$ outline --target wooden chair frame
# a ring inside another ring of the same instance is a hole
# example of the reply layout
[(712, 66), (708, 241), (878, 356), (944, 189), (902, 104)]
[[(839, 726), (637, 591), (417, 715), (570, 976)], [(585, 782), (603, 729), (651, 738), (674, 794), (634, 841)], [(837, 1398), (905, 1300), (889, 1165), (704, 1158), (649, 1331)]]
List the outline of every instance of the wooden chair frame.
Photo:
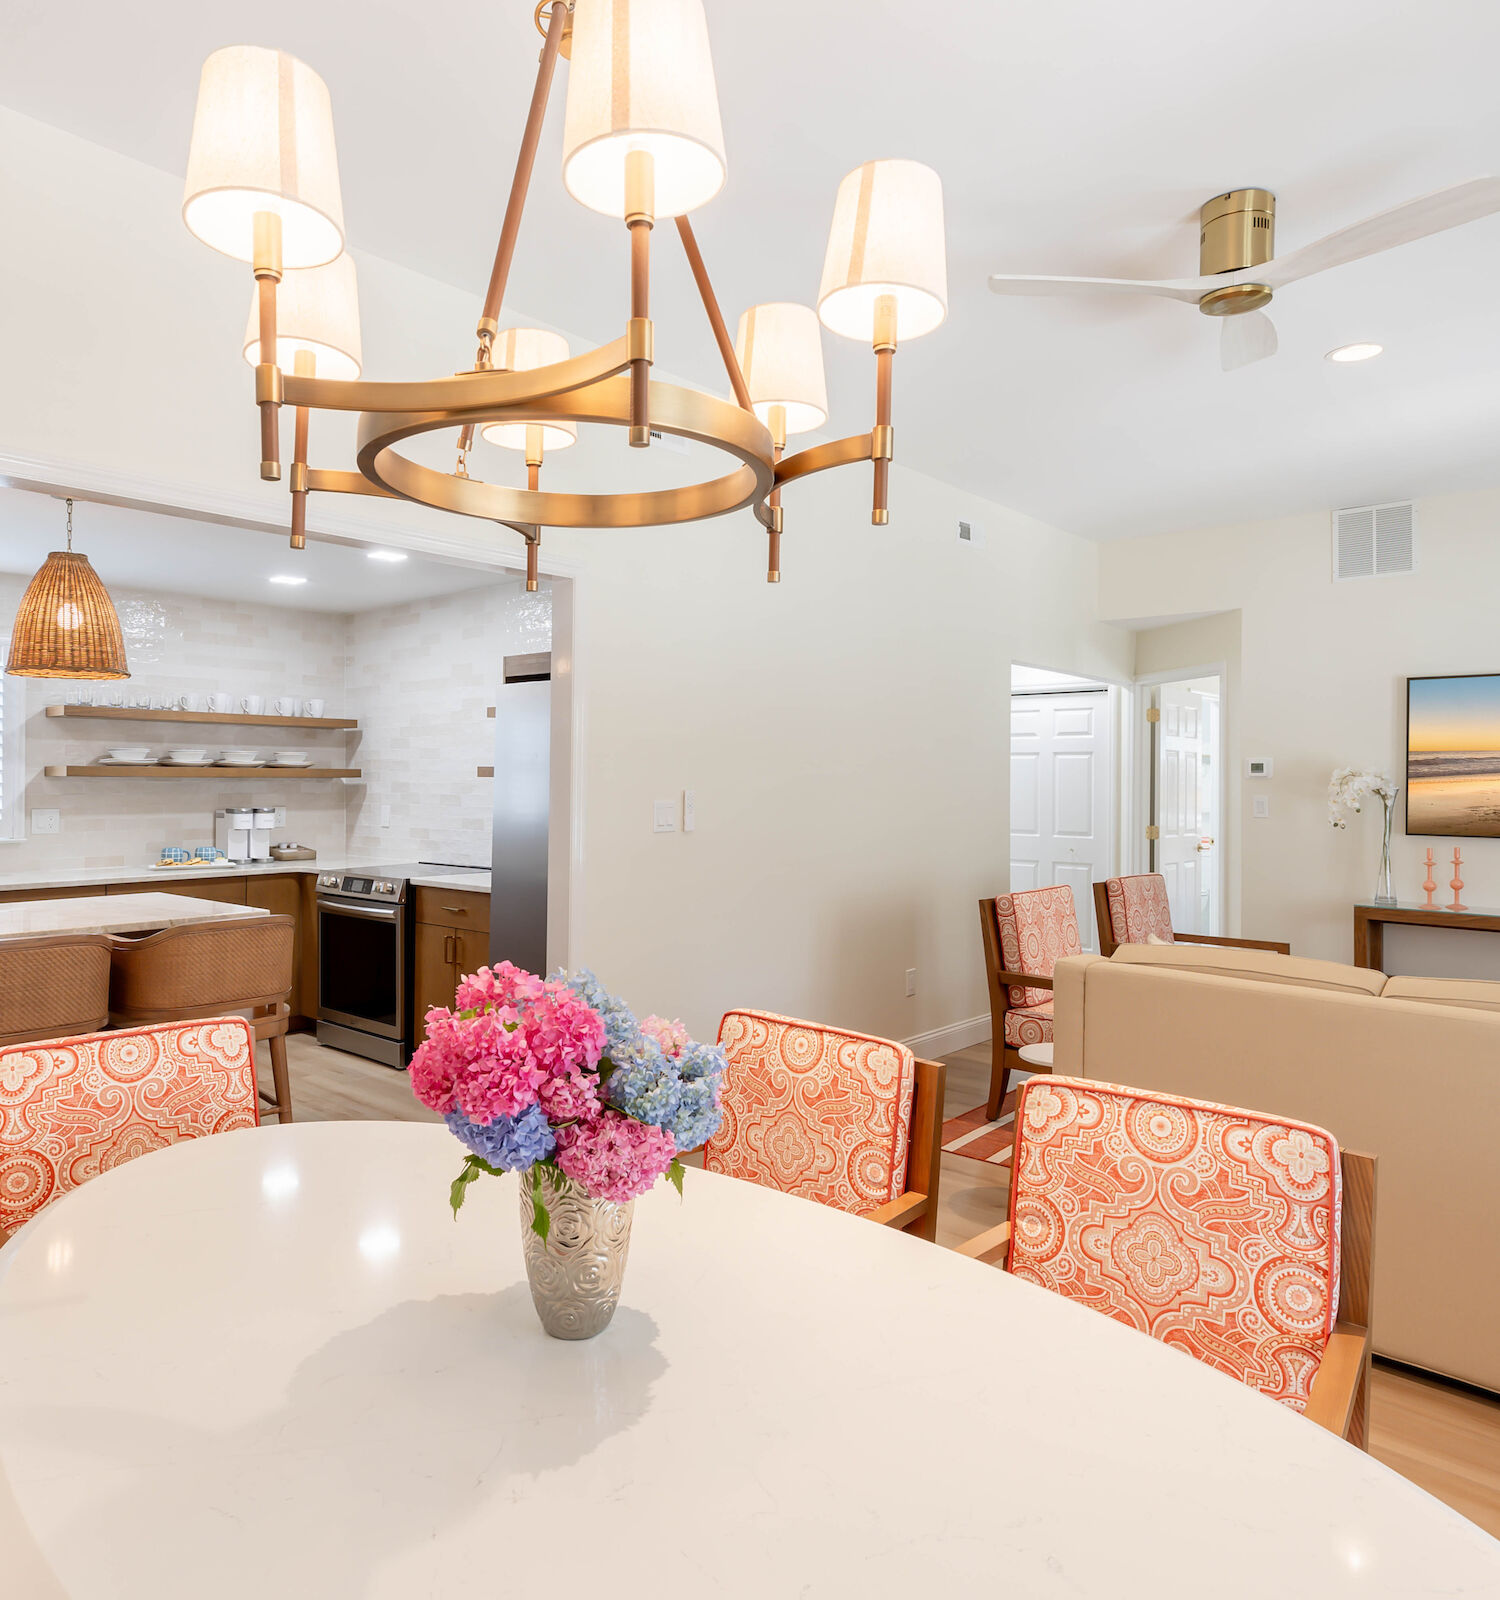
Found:
[[(10, 984), (19, 984), (25, 993), (24, 1010), (48, 1014), (50, 1019), (39, 1029), (31, 1028), (0, 1032), (0, 1048), (85, 1035), (103, 1030), (109, 1022), (109, 937), (103, 934), (65, 933), (18, 938), (4, 942)], [(24, 970), (26, 954), (38, 951), (76, 951), (80, 949), (101, 951), (99, 983), (96, 992), (80, 993), (76, 973), (70, 983), (54, 972), (49, 983), (42, 986), (15, 971), (18, 959)], [(0, 1001), (0, 1016), (6, 1015), (7, 1007)]]
[[(1180, 933), (1173, 929), (1174, 942), (1234, 948), (1255, 949), (1286, 955), (1291, 955), (1290, 943), (1285, 942)], [(1106, 881), (1097, 881), (1092, 885), (1099, 953), (1106, 958), (1112, 956), (1122, 942), (1113, 937)]]
[[(109, 1022), (114, 1027), (137, 1027), (169, 1022), (194, 1020), (247, 1011), (255, 1042), (269, 1043), (274, 1095), (258, 1089), (258, 1096), (283, 1124), (294, 1121), (286, 1046), (291, 1014), (290, 987), (280, 992), (223, 999), (200, 1008), (156, 1007), (148, 1006), (110, 1007)], [(243, 927), (239, 918), (187, 925), (144, 936), (150, 938), (190, 933), (204, 928)], [(138, 945), (141, 937), (117, 936), (110, 939), (117, 955)], [(273, 916), (255, 919), (258, 926), (281, 922), (295, 927), (295, 919), (289, 916)]]
[(908, 1157), (904, 1192), (897, 1198), (865, 1214), (867, 1219), (905, 1231), (931, 1242), (936, 1239), (941, 1166), (941, 1134), (947, 1070), (943, 1063), (917, 1059), (908, 1148)]
[[(1377, 1160), (1373, 1155), (1340, 1150), (1343, 1196), (1340, 1240), (1340, 1313), (1314, 1378), (1304, 1416), (1362, 1449), (1368, 1449), (1369, 1387), (1372, 1355), (1371, 1300)], [(1012, 1224), (1010, 1219), (956, 1247), (958, 1254), (1008, 1270)], [(1013, 1214), (1018, 1169), (1013, 1165), (1009, 1207)]]
[(986, 1105), (987, 1118), (992, 1121), (1000, 1114), (1011, 1073), (1020, 1063), (1019, 1050), (1008, 1045), (1005, 1039), (1005, 1016), (1011, 1008), (1009, 994), (1012, 985), (1050, 990), (1054, 988), (1054, 977), (1008, 972), (1003, 965), (993, 896), (978, 901), (992, 1020), (992, 1059), (990, 1087)]

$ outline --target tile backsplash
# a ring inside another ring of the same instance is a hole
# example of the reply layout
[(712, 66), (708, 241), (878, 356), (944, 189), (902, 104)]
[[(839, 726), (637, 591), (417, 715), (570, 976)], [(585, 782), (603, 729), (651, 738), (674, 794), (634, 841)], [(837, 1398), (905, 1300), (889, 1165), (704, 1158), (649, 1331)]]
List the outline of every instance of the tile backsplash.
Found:
[[(57, 680), (5, 679), (7, 723), (24, 712), (24, 839), (0, 844), (0, 873), (74, 867), (139, 867), (156, 859), (163, 845), (212, 842), (214, 809), (245, 804), (286, 806), (287, 824), (274, 838), (311, 844), (321, 857), (368, 856), (371, 863), (420, 858), (489, 863), (491, 780), (476, 777), (476, 767), (492, 761), (493, 722), (487, 718), (505, 653), (549, 647), (548, 595), (527, 596), (520, 585), (504, 582), (408, 604), (343, 615), (189, 596), (115, 592), (133, 677), (117, 687), (132, 697), (225, 692), (234, 696), (322, 698), (326, 715), (358, 717), (358, 732), (235, 728), (45, 716), (47, 706), (69, 700), (78, 685)], [(160, 750), (175, 742), (307, 749), (316, 764), (361, 768), (362, 781), (309, 780), (259, 771), (255, 777), (50, 779), (45, 766), (92, 763), (111, 745), (133, 740)], [(27, 579), (0, 573), (0, 616), (9, 624)], [(30, 833), (30, 812), (41, 807), (61, 813), (59, 834)], [(91, 685), (101, 695), (116, 686)]]

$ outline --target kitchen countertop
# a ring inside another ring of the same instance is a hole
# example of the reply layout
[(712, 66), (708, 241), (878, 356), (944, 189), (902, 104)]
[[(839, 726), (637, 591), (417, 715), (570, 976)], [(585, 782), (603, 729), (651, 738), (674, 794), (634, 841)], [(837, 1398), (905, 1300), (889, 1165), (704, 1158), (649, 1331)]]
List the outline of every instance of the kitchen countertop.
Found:
[(136, 894), (86, 896), (0, 904), (0, 940), (56, 934), (108, 934), (154, 930), (209, 920), (262, 917), (268, 915), (265, 909), (165, 893)]
[[(148, 867), (107, 867), (0, 873), (0, 892), (16, 892), (125, 883), (156, 884), (167, 882), (175, 884), (199, 878), (206, 880), (273, 875), (304, 874), (362, 869), (381, 864), (366, 857), (351, 861), (336, 856), (314, 860), (280, 861), (204, 869), (159, 870)], [(477, 870), (472, 872), (414, 876), (408, 882), (418, 887), (445, 887), (473, 892), (490, 893), (491, 884), (489, 871)]]

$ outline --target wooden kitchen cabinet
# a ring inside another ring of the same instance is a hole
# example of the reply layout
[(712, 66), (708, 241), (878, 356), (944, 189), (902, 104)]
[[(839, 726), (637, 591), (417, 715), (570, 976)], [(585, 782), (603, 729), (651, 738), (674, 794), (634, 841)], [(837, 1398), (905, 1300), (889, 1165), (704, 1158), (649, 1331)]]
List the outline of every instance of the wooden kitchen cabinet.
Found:
[(453, 1006), (455, 989), (460, 978), (488, 964), (488, 932), (420, 922), (416, 925), (414, 973), (414, 1041), (419, 1044), (423, 1037), (423, 1019), (430, 1008)]
[(261, 908), (272, 914), (292, 916), (295, 924), (293, 965), (294, 979), (290, 1003), (294, 1022), (312, 1023), (316, 1019), (317, 989), (316, 961), (309, 954), (309, 931), (314, 925), (307, 912), (305, 901), (306, 875), (248, 877), (244, 882), (245, 904)]
[(423, 924), (487, 933), (489, 928), (490, 896), (486, 893), (417, 886), (415, 890), (416, 922)]
[(177, 877), (163, 873), (161, 883), (154, 880), (144, 883), (112, 883), (106, 886), (104, 892), (111, 894), (171, 893), (206, 900), (237, 904), (246, 904), (247, 880), (234, 878), (212, 878), (208, 879)]

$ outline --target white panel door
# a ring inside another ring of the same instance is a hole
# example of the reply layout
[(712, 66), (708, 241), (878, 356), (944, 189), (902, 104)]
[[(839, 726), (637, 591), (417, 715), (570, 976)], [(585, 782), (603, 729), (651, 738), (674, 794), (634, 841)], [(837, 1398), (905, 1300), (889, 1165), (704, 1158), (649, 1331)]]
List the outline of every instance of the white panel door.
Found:
[(1107, 876), (1111, 867), (1110, 831), (1112, 780), (1109, 697), (1105, 691), (1016, 694), (1012, 700), (1011, 781), (1011, 887), (1016, 890), (1067, 884), (1073, 889), (1081, 939), (1085, 950), (1096, 950), (1091, 884)]
[(1157, 868), (1165, 878), (1174, 929), (1180, 932), (1205, 934), (1217, 932), (1215, 850), (1217, 832), (1218, 752), (1218, 711), (1217, 680), (1202, 680), (1161, 684), (1159, 692), (1160, 713), (1158, 753)]

